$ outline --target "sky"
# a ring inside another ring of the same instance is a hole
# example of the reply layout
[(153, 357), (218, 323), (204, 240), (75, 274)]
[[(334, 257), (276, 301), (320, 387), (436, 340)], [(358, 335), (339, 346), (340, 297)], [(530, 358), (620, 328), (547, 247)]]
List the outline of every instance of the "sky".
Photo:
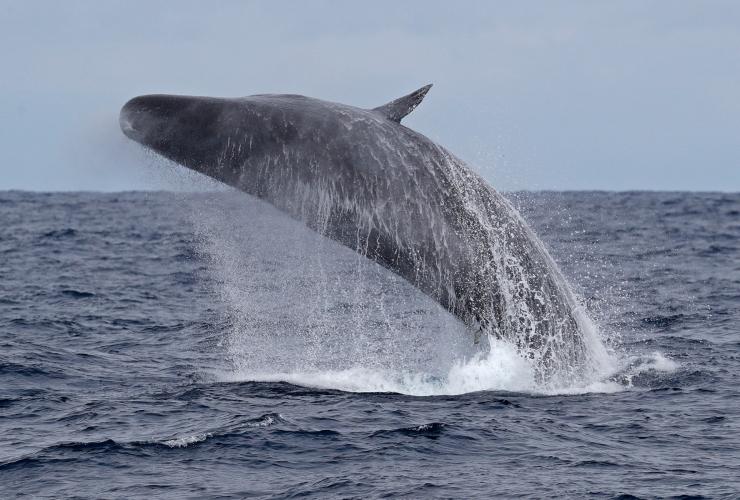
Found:
[[(740, 191), (740, 2), (734, 1), (463, 1), (156, 1), (78, 1), (0, 0), (0, 188), (44, 191), (170, 189), (181, 187), (178, 172), (162, 166), (120, 133), (117, 112), (130, 97), (150, 92), (234, 97), (262, 93), (296, 93), (363, 107), (375, 107), (431, 82), (434, 86), (422, 104), (403, 123), (450, 149), (500, 189), (708, 190)], [(196, 189), (207, 185), (195, 180)]]

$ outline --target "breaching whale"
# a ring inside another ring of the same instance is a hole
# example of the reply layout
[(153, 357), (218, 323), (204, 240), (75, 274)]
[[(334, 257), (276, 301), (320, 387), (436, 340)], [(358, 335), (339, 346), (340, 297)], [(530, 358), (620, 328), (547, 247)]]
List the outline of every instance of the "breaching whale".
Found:
[(427, 86), (372, 110), (296, 95), (265, 94), (238, 98), (222, 98), (168, 95), (146, 95), (133, 98), (120, 111), (120, 125), (126, 136), (171, 160), (266, 201), (315, 230), (400, 275), (463, 321), (479, 337), (484, 334), (511, 341), (522, 355), (534, 364), (538, 378), (547, 381), (559, 373), (576, 373), (590, 355), (584, 335), (588, 320), (544, 246), (510, 203), (465, 163), (431, 140), (401, 124), (401, 120), (418, 106), (431, 86)]

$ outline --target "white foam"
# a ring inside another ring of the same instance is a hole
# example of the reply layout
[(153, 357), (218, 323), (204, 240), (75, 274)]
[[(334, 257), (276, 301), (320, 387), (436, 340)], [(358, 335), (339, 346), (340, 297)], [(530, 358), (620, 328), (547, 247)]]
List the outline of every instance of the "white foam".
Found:
[(240, 369), (218, 375), (218, 380), (230, 382), (284, 382), (309, 387), (359, 393), (378, 392), (396, 393), (417, 396), (456, 395), (484, 391), (496, 391), (519, 392), (542, 395), (601, 393), (612, 393), (626, 390), (626, 386), (610, 380), (595, 380), (569, 386), (557, 387), (538, 385), (535, 380), (535, 371), (532, 365), (518, 355), (514, 347), (502, 341), (492, 341), (489, 352), (479, 353), (468, 359), (455, 362), (444, 376), (435, 376), (429, 373), (403, 371), (359, 366), (340, 370), (301, 370), (277, 372), (253, 372), (246, 369)]
[(629, 388), (633, 388), (633, 383), (636, 376), (646, 373), (653, 373), (668, 374), (673, 373), (680, 368), (680, 364), (672, 360), (659, 352), (655, 351), (649, 355), (635, 356), (630, 356), (625, 358), (623, 363), (625, 367), (621, 374), (622, 384)]
[(268, 427), (278, 422), (278, 419), (283, 419), (282, 415), (278, 414), (277, 418), (272, 415), (266, 415), (256, 421), (248, 423), (247, 427), (257, 428), (261, 428)]
[(642, 364), (638, 368), (640, 372), (652, 370), (659, 372), (672, 373), (676, 371), (680, 366), (680, 364), (672, 360), (661, 353), (656, 351), (649, 356), (647, 362)]
[(165, 445), (172, 448), (181, 448), (186, 447), (192, 444), (204, 441), (212, 436), (209, 432), (201, 434), (186, 436), (179, 437), (168, 440), (162, 441), (161, 444)]

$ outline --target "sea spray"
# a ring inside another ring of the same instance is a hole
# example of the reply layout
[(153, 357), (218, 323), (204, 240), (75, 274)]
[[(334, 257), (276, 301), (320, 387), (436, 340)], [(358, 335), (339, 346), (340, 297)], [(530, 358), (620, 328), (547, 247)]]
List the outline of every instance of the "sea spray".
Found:
[(485, 390), (501, 390), (551, 393), (582, 387), (607, 378), (618, 369), (615, 357), (602, 346), (597, 329), (580, 306), (575, 312), (587, 329), (583, 336), (595, 355), (586, 377), (542, 384), (536, 380), (536, 365), (522, 357), (513, 342), (486, 337), (476, 345), (473, 334), (446, 311), (403, 280), (284, 216), (265, 203), (233, 193), (220, 193), (207, 199), (191, 214), (202, 254), (208, 258), (208, 271), (214, 275), (220, 295), (229, 308), (232, 327), (225, 345), (232, 368), (228, 380), (285, 381), (300, 384), (363, 392), (386, 391), (420, 395), (455, 394)]

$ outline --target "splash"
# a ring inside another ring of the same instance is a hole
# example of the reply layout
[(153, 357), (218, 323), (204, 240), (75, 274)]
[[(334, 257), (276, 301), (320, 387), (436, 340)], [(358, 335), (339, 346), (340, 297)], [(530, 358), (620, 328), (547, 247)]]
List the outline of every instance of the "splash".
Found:
[(269, 382), (283, 382), (310, 387), (360, 393), (394, 393), (417, 396), (456, 395), (485, 391), (500, 391), (542, 394), (553, 394), (565, 392), (613, 392), (622, 388), (613, 383), (600, 386), (554, 390), (536, 384), (534, 367), (518, 354), (515, 347), (505, 342), (493, 340), (487, 352), (479, 352), (469, 359), (455, 361), (444, 375), (414, 371), (399, 371), (359, 366), (340, 370), (276, 372), (252, 372), (244, 368), (221, 374), (221, 380), (233, 382), (244, 381)]
[(598, 330), (581, 307), (574, 310), (584, 328), (583, 337), (593, 356), (587, 373), (546, 384), (537, 381), (535, 361), (526, 359), (512, 342), (487, 338), (475, 345), (473, 334), (443, 308), (403, 280), (349, 250), (314, 233), (301, 224), (287, 218), (267, 204), (236, 193), (223, 193), (202, 199), (191, 213), (202, 255), (208, 259), (207, 273), (230, 311), (231, 325), (223, 346), (228, 355), (229, 368), (216, 370), (218, 381), (288, 382), (296, 385), (353, 392), (389, 392), (419, 396), (452, 395), (481, 391), (506, 391), (539, 394), (569, 394), (622, 391), (627, 385), (613, 377), (624, 369), (622, 361), (601, 342)]
[[(632, 388), (631, 384), (626, 383), (614, 376), (616, 372), (605, 372), (602, 378), (568, 386), (555, 386), (538, 383), (532, 363), (522, 358), (514, 346), (504, 341), (492, 340), (487, 351), (477, 353), (470, 358), (458, 360), (452, 363), (447, 372), (442, 375), (420, 371), (401, 371), (360, 366), (338, 370), (299, 370), (282, 372), (276, 371), (253, 371), (246, 367), (216, 374), (219, 380), (227, 382), (284, 382), (301, 386), (358, 393), (394, 393), (415, 396), (459, 395), (484, 391), (524, 393), (536, 395), (571, 395), (591, 393), (613, 393)], [(639, 370), (649, 371), (661, 368), (644, 365)]]
[(254, 372), (245, 367), (220, 374), (220, 380), (227, 381), (285, 382), (297, 385), (351, 392), (386, 392), (420, 396), (445, 395), (455, 395), (473, 392), (498, 390), (517, 392), (531, 392), (537, 389), (534, 379), (534, 372), (531, 366), (517, 354), (514, 348), (504, 342), (494, 341), (487, 352), (479, 352), (466, 361), (454, 361), (445, 374), (387, 368), (359, 366), (336, 370), (316, 370), (281, 372)]
[(611, 371), (605, 371), (600, 378), (568, 386), (548, 386), (537, 382), (533, 365), (521, 357), (514, 346), (502, 341), (492, 340), (489, 351), (476, 354), (470, 359), (456, 361), (443, 376), (416, 371), (397, 371), (359, 366), (340, 370), (298, 370), (286, 372), (273, 371), (257, 372), (245, 367), (216, 373), (216, 379), (225, 382), (283, 382), (306, 387), (356, 393), (393, 393), (415, 396), (449, 396), (488, 391), (522, 393), (546, 396), (603, 393), (608, 394), (637, 389), (651, 389), (654, 383), (634, 383), (638, 377), (646, 375), (653, 377), (674, 373), (681, 368), (679, 364), (659, 352), (637, 358), (629, 357), (613, 362)]

